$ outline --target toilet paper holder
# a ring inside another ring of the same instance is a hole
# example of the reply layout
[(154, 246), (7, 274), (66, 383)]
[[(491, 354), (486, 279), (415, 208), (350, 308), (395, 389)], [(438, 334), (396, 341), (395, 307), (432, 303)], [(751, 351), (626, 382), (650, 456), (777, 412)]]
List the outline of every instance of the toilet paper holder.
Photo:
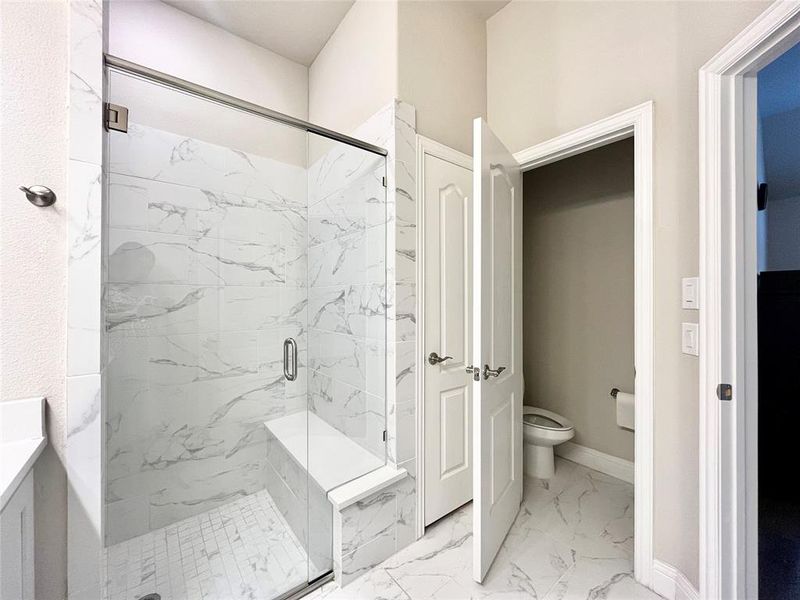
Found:
[(615, 387), (616, 388), (612, 388), (610, 392), (610, 396), (614, 398), (616, 400), (618, 394), (620, 390), (619, 389)]

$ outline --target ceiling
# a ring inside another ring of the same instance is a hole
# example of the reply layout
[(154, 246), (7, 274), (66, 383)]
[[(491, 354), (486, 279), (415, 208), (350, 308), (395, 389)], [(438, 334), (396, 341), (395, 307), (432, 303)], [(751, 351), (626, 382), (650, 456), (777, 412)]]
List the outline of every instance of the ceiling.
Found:
[(352, 5), (354, 0), (242, 0), (232, 1), (210, 0), (163, 0), (168, 4), (293, 61), (309, 66), (320, 51)]
[[(163, 2), (298, 63), (309, 66), (326, 43), (352, 5), (354, 0), (163, 0)], [(510, 0), (462, 0), (462, 5), (485, 21), (507, 4)]]

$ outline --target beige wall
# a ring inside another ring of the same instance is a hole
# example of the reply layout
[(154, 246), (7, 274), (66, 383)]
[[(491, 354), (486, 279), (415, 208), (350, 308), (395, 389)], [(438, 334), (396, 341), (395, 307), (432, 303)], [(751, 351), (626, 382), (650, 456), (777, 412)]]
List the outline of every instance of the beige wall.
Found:
[(679, 568), (696, 586), (698, 582), (698, 359), (680, 353), (680, 322), (697, 320), (697, 313), (680, 309), (680, 278), (698, 273), (698, 122), (697, 88), (698, 68), (767, 7), (767, 2), (599, 2), (588, 3), (513, 1), (488, 21), (487, 102), (489, 123), (513, 152), (647, 100), (655, 100), (654, 212), (655, 226), (655, 557)]
[(416, 107), (417, 132), (467, 153), (472, 153), (472, 119), (486, 114), (486, 22), (468, 1), (357, 0), (311, 66), (309, 72), (309, 121), (335, 130), (350, 132), (396, 97)]
[[(0, 401), (36, 396), (46, 396), (49, 444), (35, 465), (35, 507), (36, 599), (55, 600), (66, 596), (66, 477), (64, 468), (66, 283), (67, 163), (68, 17), (66, 1), (0, 2)], [(55, 191), (59, 199), (53, 208), (41, 209), (27, 203), (18, 185), (46, 184)]]
[(398, 77), (400, 98), (417, 108), (417, 132), (468, 154), (472, 154), (472, 122), (473, 118), (486, 115), (486, 22), (471, 6), (470, 2), (458, 1), (423, 0), (400, 2), (398, 16), (399, 28)]
[(347, 133), (352, 131), (397, 96), (397, 0), (357, 0), (353, 5), (312, 64), (309, 70), (309, 120), (314, 123), (335, 130)]
[(308, 68), (245, 40), (222, 29), (156, 0), (113, 0), (108, 3), (108, 49), (111, 54), (301, 119), (308, 118)]
[(525, 403), (551, 410), (572, 420), (575, 426), (575, 443), (628, 460), (634, 460), (634, 434), (616, 424), (616, 407), (608, 392), (615, 387), (632, 393), (634, 374), (634, 265), (633, 142), (629, 139), (524, 173), (523, 234), (523, 318)]

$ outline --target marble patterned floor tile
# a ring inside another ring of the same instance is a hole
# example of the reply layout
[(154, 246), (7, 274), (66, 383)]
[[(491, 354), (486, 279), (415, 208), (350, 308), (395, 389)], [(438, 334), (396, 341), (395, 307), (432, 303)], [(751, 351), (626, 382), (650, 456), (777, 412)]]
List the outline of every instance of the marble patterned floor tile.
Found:
[(483, 584), (472, 581), (472, 507), (468, 504), (427, 528), (425, 536), (388, 559), (342, 590), (334, 581), (309, 597), (315, 600), (329, 599), (398, 598), (413, 600), (519, 599), (560, 600), (657, 600), (661, 597), (633, 580), (633, 485), (557, 457), (556, 475), (548, 481), (525, 478), (523, 506)]

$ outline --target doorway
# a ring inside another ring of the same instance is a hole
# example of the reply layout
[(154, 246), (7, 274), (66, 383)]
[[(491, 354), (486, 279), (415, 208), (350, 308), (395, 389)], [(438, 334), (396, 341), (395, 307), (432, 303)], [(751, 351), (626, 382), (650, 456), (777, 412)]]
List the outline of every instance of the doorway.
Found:
[(761, 71), (800, 41), (800, 5), (775, 3), (700, 69), (700, 324), (700, 595), (705, 598), (759, 598), (759, 325), (759, 225), (758, 196), (759, 178), (758, 155), (758, 87)]
[[(527, 171), (628, 138), (633, 138), (634, 174), (634, 286), (636, 291), (634, 311), (634, 361), (636, 365), (635, 465), (635, 531), (634, 568), (636, 580), (648, 586), (653, 586), (652, 531), (652, 485), (653, 476), (652, 453), (652, 359), (653, 355), (652, 294), (652, 103), (646, 103), (514, 154), (506, 154), (511, 168)], [(431, 439), (426, 424), (427, 403), (425, 389), (430, 353), (435, 351), (439, 359), (449, 355), (427, 346), (425, 332), (425, 216), (422, 212), (425, 207), (424, 172), (421, 168), (418, 172), (418, 210), (420, 263), (418, 305), (420, 333), (418, 347), (419, 380), (417, 413), (418, 469), (418, 537), (424, 535), (426, 520), (426, 484), (427, 442)], [(488, 490), (473, 471), (473, 497)], [(473, 469), (480, 466), (482, 446), (479, 441), (473, 448)], [(476, 124), (476, 139), (488, 139), (492, 132), (483, 123), (483, 131)], [(513, 519), (499, 535), (492, 531), (492, 538), (501, 542)], [(475, 263), (484, 255), (473, 251), (473, 274), (478, 272)], [(497, 164), (487, 162), (492, 173), (503, 175)], [(498, 141), (493, 149), (499, 156), (504, 150)], [(478, 183), (487, 181), (475, 175), (473, 186), (478, 190)], [(492, 184), (482, 191), (484, 199), (492, 192)], [(481, 321), (477, 315), (473, 327), (473, 336)], [(488, 365), (490, 377), (498, 365)], [(476, 545), (480, 543), (480, 531), (476, 529)], [(473, 397), (473, 417), (478, 403)], [(484, 380), (482, 369), (478, 379)], [(473, 230), (477, 236), (477, 221)], [(518, 399), (521, 412), (522, 399)], [(418, 167), (421, 155), (418, 151)]]

